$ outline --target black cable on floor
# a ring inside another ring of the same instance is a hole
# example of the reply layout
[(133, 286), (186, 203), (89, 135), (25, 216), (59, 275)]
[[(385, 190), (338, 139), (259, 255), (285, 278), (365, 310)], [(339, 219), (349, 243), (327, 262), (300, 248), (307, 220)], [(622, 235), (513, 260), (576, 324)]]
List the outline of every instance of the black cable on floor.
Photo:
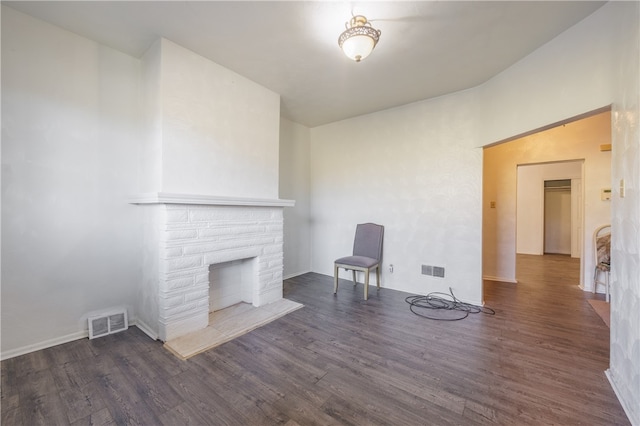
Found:
[[(487, 307), (473, 305), (468, 303), (462, 302), (455, 297), (451, 288), (449, 288), (450, 294), (438, 292), (432, 292), (425, 296), (408, 296), (405, 300), (410, 306), (410, 311), (419, 316), (434, 320), (447, 321), (455, 321), (467, 318), (469, 314), (473, 314), (482, 313), (490, 315), (495, 315), (495, 311)], [(439, 311), (445, 311), (448, 312), (439, 316), (426, 315), (430, 311), (434, 312)]]

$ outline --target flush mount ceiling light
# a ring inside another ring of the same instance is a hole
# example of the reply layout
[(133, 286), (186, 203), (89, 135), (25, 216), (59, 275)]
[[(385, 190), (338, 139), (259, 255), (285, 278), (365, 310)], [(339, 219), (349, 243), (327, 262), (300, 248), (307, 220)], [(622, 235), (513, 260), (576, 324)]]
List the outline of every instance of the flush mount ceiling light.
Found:
[(350, 21), (345, 24), (346, 30), (339, 36), (338, 43), (346, 56), (355, 61), (359, 62), (371, 53), (380, 38), (381, 31), (374, 29), (364, 16), (360, 15), (356, 15)]

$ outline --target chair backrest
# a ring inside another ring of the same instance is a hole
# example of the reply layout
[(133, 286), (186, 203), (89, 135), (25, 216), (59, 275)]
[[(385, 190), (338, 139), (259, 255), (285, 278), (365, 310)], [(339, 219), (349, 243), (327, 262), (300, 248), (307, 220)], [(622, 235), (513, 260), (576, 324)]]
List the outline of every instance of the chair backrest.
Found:
[(381, 262), (382, 254), (384, 227), (373, 223), (366, 223), (362, 224), (357, 224), (354, 242), (353, 255), (356, 256), (363, 256), (375, 259)]
[(594, 240), (595, 260), (596, 264), (603, 263), (609, 263), (610, 261), (611, 228), (609, 224), (598, 227), (594, 232)]

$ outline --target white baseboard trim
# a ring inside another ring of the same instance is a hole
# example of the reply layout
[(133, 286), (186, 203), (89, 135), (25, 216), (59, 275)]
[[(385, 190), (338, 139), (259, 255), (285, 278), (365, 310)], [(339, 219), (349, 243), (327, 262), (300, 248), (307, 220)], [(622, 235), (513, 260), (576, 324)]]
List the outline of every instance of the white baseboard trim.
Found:
[(486, 305), (484, 301), (479, 301), (475, 302), (471, 301), (473, 302), (465, 302), (467, 303), (476, 306), (480, 307), (484, 307)]
[[(89, 333), (87, 329), (77, 332), (51, 339), (7, 351), (0, 352), (0, 359), (1, 361), (52, 347), (89, 337)], [(145, 324), (135, 320), (128, 320), (128, 326), (130, 327), (134, 325), (141, 329), (146, 334), (153, 339), (157, 341), (157, 335), (150, 331), (150, 328)]]
[(483, 280), (492, 281), (503, 282), (516, 284), (518, 283), (516, 279), (507, 278), (501, 277), (487, 276), (483, 276)]
[(632, 413), (630, 409), (625, 402), (626, 401), (622, 398), (618, 388), (617, 388), (616, 384), (611, 375), (610, 369), (605, 370), (605, 374), (616, 396), (629, 420), (632, 425), (640, 425), (640, 418), (633, 418)]
[(40, 350), (46, 349), (55, 346), (88, 337), (88, 330), (84, 330), (82, 331), (51, 339), (25, 346), (0, 353), (0, 360), (4, 361), (4, 360), (23, 355)]
[(153, 340), (158, 340), (158, 333), (153, 331), (152, 328), (142, 321), (138, 319), (136, 319), (129, 325), (134, 325)]
[(308, 273), (312, 272), (309, 269), (309, 271), (293, 273), (294, 274), (289, 274), (283, 277), (283, 280), (286, 280), (292, 278)]
[[(593, 291), (592, 287), (588, 287), (583, 284), (577, 284), (577, 285), (582, 291), (592, 293)], [(596, 291), (596, 294), (603, 294), (606, 292), (603, 290), (601, 291)]]

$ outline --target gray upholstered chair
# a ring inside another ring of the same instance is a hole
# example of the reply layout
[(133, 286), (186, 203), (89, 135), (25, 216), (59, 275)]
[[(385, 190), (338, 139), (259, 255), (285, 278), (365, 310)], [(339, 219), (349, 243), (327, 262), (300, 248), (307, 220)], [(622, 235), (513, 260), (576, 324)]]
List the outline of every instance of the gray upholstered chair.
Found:
[(354, 286), (357, 285), (356, 276), (356, 271), (363, 272), (365, 277), (364, 290), (364, 299), (368, 300), (369, 273), (374, 269), (376, 270), (377, 288), (380, 289), (380, 266), (382, 258), (382, 254), (384, 227), (373, 223), (357, 224), (354, 242), (353, 255), (337, 259), (334, 264), (334, 294), (337, 294), (339, 269), (340, 268), (353, 271), (353, 276)]

